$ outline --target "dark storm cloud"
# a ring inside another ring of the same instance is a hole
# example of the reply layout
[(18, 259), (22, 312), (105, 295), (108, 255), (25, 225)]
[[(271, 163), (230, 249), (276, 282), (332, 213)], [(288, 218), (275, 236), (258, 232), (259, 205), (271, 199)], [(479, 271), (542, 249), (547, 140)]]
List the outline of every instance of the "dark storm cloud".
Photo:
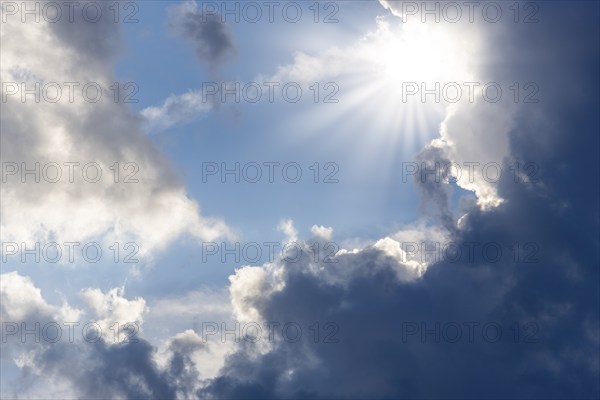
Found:
[[(297, 266), (286, 266), (285, 287), (262, 303), (259, 310), (265, 320), (296, 321), (334, 321), (340, 326), (339, 344), (303, 342), (299, 344), (280, 343), (272, 352), (255, 360), (242, 351), (230, 358), (221, 375), (200, 394), (218, 397), (375, 398), (596, 398), (600, 395), (599, 377), (599, 208), (598, 69), (598, 3), (543, 3), (543, 22), (538, 25), (511, 25), (494, 42), (498, 59), (489, 73), (507, 81), (516, 77), (535, 80), (544, 91), (540, 103), (524, 105), (516, 115), (516, 125), (510, 136), (512, 156), (519, 162), (534, 162), (539, 168), (539, 184), (516, 182), (509, 173), (501, 178), (498, 195), (507, 201), (492, 211), (471, 210), (454, 242), (501, 243), (506, 252), (512, 243), (534, 243), (515, 260), (490, 263), (478, 254), (472, 263), (440, 262), (430, 267), (420, 281), (399, 283), (390, 265), (374, 264), (364, 257), (355, 261), (371, 273), (349, 275), (344, 286), (324, 282), (317, 276), (299, 271)], [(463, 328), (463, 339), (454, 344), (427, 334), (424, 344), (419, 334), (404, 342), (401, 337), (407, 322), (422, 323), (430, 330), (438, 323), (497, 323), (504, 331), (499, 341), (484, 340), (478, 330), (472, 343), (467, 340), (467, 330)], [(448, 196), (434, 187), (425, 187), (424, 193), (443, 209)], [(519, 337), (515, 340), (515, 326), (519, 326)]]
[[(49, 346), (42, 352), (36, 352), (35, 365), (47, 377), (58, 377), (70, 383), (80, 398), (89, 398), (164, 399), (173, 399), (180, 395), (186, 398), (194, 397), (190, 391), (199, 381), (199, 376), (190, 357), (193, 352), (203, 348), (198, 338), (180, 337), (173, 339), (169, 347), (169, 355), (165, 368), (158, 367), (154, 358), (156, 350), (151, 344), (141, 338), (135, 343), (108, 344), (101, 339), (94, 343), (84, 342), (74, 344), (62, 342)], [(31, 375), (26, 368), (20, 382), (27, 382)]]
[[(398, 283), (391, 265), (375, 262), (376, 258), (363, 257), (355, 260), (364, 273), (350, 275), (345, 286), (326, 283), (319, 277), (304, 273), (295, 265), (286, 266), (285, 288), (268, 299), (260, 308), (263, 319), (271, 321), (296, 321), (306, 327), (317, 321), (334, 321), (339, 327), (339, 343), (313, 343), (309, 340), (297, 344), (281, 343), (271, 352), (256, 360), (241, 351), (230, 359), (220, 375), (200, 395), (221, 398), (313, 398), (584, 398), (598, 395), (598, 275), (597, 240), (588, 236), (596, 229), (596, 221), (573, 225), (568, 215), (557, 215), (554, 205), (529, 192), (527, 187), (511, 187), (510, 203), (491, 213), (473, 213), (467, 220), (467, 228), (458, 240), (465, 242), (500, 241), (508, 248), (513, 241), (536, 243), (540, 248), (535, 257), (536, 262), (488, 263), (479, 255), (473, 264), (438, 263), (430, 268), (421, 281)], [(422, 344), (422, 323), (431, 332), (437, 323), (444, 327), (455, 323), (462, 327), (462, 338), (456, 344), (445, 340), (444, 333), (426, 334)], [(497, 324), (503, 331), (499, 341), (486, 340), (481, 328), (487, 324)], [(475, 324), (474, 342), (469, 342), (467, 324)], [(404, 338), (402, 333), (417, 326), (418, 333)], [(515, 340), (515, 323), (519, 328), (519, 339)]]
[(200, 11), (190, 9), (186, 7), (178, 7), (175, 12), (171, 14), (170, 23), (171, 29), (192, 44), (200, 62), (206, 64), (213, 71), (232, 56), (235, 51), (235, 47), (232, 36), (226, 24), (221, 20), (221, 16), (217, 14), (204, 14)]
[[(499, 56), (490, 73), (508, 81), (515, 77), (536, 80), (544, 91), (540, 103), (526, 105), (517, 113), (515, 129), (511, 132), (511, 155), (519, 162), (533, 162), (539, 166), (539, 184), (516, 182), (510, 174), (503, 175), (497, 190), (505, 202), (489, 212), (472, 209), (452, 241), (459, 243), (501, 243), (505, 252), (513, 244), (535, 243), (514, 260), (490, 263), (477, 251), (473, 263), (440, 262), (431, 266), (420, 280), (399, 282), (395, 262), (378, 250), (340, 256), (342, 282), (330, 281), (308, 270), (309, 259), (285, 265), (282, 289), (253, 302), (264, 321), (294, 321), (304, 326), (331, 321), (339, 325), (337, 344), (302, 340), (297, 343), (279, 342), (267, 353), (257, 357), (247, 344), (229, 357), (219, 376), (197, 393), (197, 397), (232, 398), (598, 398), (599, 352), (599, 199), (598, 72), (598, 3), (543, 3), (543, 25), (511, 25), (492, 43)], [(174, 354), (163, 371), (154, 364), (151, 345), (144, 343), (107, 346), (101, 342), (82, 351), (76, 347), (56, 345), (36, 361), (48, 373), (67, 377), (84, 397), (173, 398), (177, 392), (192, 398), (190, 388), (195, 376), (189, 355), (196, 345), (174, 341)], [(428, 333), (422, 342), (421, 324), (432, 331), (436, 324), (458, 323), (463, 329), (463, 337), (455, 343)], [(448, 196), (435, 185), (422, 192), (445, 213)], [(495, 323), (504, 330), (497, 342), (483, 337), (481, 329), (486, 323)], [(476, 324), (474, 340), (470, 342), (465, 324)], [(405, 337), (407, 327), (420, 329), (418, 334)], [(520, 334), (515, 340), (515, 322)], [(421, 156), (438, 159), (426, 152)]]
[(175, 390), (172, 379), (168, 373), (159, 369), (153, 359), (154, 349), (150, 344), (142, 340), (137, 343), (128, 343), (113, 345), (107, 345), (102, 339), (95, 343), (84, 343), (76, 345), (65, 343), (58, 343), (39, 355), (36, 360), (36, 367), (42, 369), (46, 376), (59, 376), (69, 382), (73, 386), (80, 398), (126, 398), (131, 399), (154, 398), (166, 399), (175, 397)]

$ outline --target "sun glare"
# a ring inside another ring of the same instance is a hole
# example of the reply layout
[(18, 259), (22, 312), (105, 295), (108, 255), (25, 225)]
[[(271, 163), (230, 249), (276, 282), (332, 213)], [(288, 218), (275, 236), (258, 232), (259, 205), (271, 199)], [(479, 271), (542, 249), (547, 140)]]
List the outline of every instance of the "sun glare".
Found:
[[(421, 95), (456, 82), (460, 87), (466, 82), (475, 82), (477, 73), (473, 66), (478, 65), (473, 58), (479, 45), (474, 28), (415, 22), (400, 23), (399, 19), (382, 17), (377, 20), (377, 29), (367, 34), (355, 46), (335, 53), (330, 58), (343, 60), (332, 64), (343, 73), (339, 73), (340, 101), (335, 107), (318, 108), (314, 119), (341, 130), (360, 149), (361, 161), (367, 163), (392, 164), (398, 153), (417, 151), (433, 138), (439, 136), (439, 127), (447, 113), (449, 104), (442, 99), (436, 101), (435, 95), (429, 95), (424, 102)], [(304, 118), (298, 124), (306, 128), (306, 122)], [(409, 84), (412, 94), (407, 96)], [(305, 129), (300, 134), (305, 135)]]
[(445, 83), (453, 81), (468, 79), (470, 75), (467, 63), (468, 43), (456, 37), (454, 33), (443, 29), (440, 27), (422, 23), (407, 23), (394, 27), (387, 22), (379, 21), (379, 29), (370, 45), (370, 51), (376, 69), (382, 78), (393, 84), (405, 82)]

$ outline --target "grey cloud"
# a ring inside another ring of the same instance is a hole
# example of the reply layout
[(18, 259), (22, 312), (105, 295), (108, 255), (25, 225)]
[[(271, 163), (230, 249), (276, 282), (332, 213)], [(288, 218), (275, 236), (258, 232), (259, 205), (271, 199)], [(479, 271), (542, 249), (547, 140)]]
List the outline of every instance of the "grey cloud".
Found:
[[(194, 374), (186, 354), (196, 348), (179, 343), (172, 344), (177, 354), (163, 371), (154, 364), (151, 345), (144, 343), (108, 347), (102, 342), (82, 350), (57, 346), (38, 361), (50, 374), (66, 377), (76, 385), (82, 395), (172, 397), (178, 392), (209, 398), (591, 398), (600, 396), (598, 339), (599, 291), (599, 215), (598, 100), (596, 92), (588, 88), (575, 97), (546, 97), (544, 102), (518, 111), (511, 138), (511, 156), (520, 161), (532, 161), (540, 165), (540, 186), (514, 181), (510, 175), (503, 176), (497, 188), (505, 203), (487, 212), (472, 208), (452, 240), (458, 243), (499, 242), (505, 249), (514, 243), (537, 243), (536, 262), (528, 263), (521, 259), (490, 263), (479, 255), (470, 263), (440, 262), (431, 266), (422, 278), (408, 282), (397, 280), (397, 263), (376, 249), (340, 257), (340, 266), (314, 272), (310, 258), (282, 265), (282, 288), (270, 294), (248, 295), (245, 301), (256, 309), (265, 321), (296, 321), (303, 326), (331, 321), (339, 325), (339, 343), (315, 343), (309, 339), (294, 343), (276, 343), (271, 351), (257, 357), (248, 344), (230, 356), (220, 375), (196, 393), (187, 385), (194, 385)], [(496, 39), (497, 49), (506, 49), (519, 42), (519, 51), (495, 67), (507, 77), (536, 73), (541, 86), (558, 93), (563, 84), (552, 83), (562, 76), (569, 76), (568, 82), (579, 88), (598, 87), (598, 4), (568, 5), (566, 10), (545, 2), (543, 36), (527, 34), (532, 27), (512, 25)], [(497, 322), (505, 331), (497, 342), (464, 339), (456, 343), (432, 340), (401, 340), (405, 322), (424, 323), (430, 330), (436, 323)], [(520, 65), (519, 53), (538, 60), (546, 56), (539, 37), (552, 44), (560, 63), (537, 65)], [(533, 321), (538, 328), (534, 342), (515, 340), (511, 328), (516, 322), (521, 329)], [(422, 192), (444, 211), (448, 193), (433, 185)], [(428, 160), (440, 159), (439, 154), (424, 152), (421, 156)], [(590, 40), (585, 52), (580, 43), (582, 36)]]
[[(120, 27), (123, 14), (130, 14), (122, 10), (127, 1), (119, 0), (114, 2), (86, 0), (71, 4), (73, 11), (69, 17), (69, 7), (62, 5), (61, 10), (63, 15), (57, 22), (49, 24), (62, 45), (70, 47), (74, 50), (73, 54), (75, 59), (72, 61), (98, 64), (99, 61), (104, 65), (113, 61), (123, 48), (120, 38)], [(115, 22), (115, 9), (121, 10)], [(43, 2), (50, 2), (49, 0)]]
[[(143, 118), (120, 99), (113, 99), (115, 78), (112, 64), (122, 39), (110, 8), (116, 5), (106, 2), (90, 2), (103, 9), (102, 16), (97, 22), (84, 21), (81, 11), (83, 4), (78, 5), (73, 23), (66, 15), (54, 24), (41, 19), (40, 23), (9, 23), (3, 31), (2, 64), (2, 80), (16, 85), (22, 83), (32, 89), (35, 85), (54, 84), (61, 88), (62, 95), (55, 102), (45, 101), (36, 102), (32, 95), (23, 103), (18, 95), (10, 96), (3, 104), (3, 113), (0, 122), (2, 133), (0, 149), (3, 161), (16, 163), (31, 168), (36, 165), (54, 162), (61, 166), (61, 181), (56, 184), (45, 181), (20, 183), (17, 175), (2, 185), (2, 228), (8, 240), (22, 241), (45, 240), (50, 236), (58, 241), (80, 240), (94, 236), (99, 238), (112, 230), (118, 220), (123, 236), (139, 236), (136, 240), (143, 241), (148, 254), (159, 250), (180, 234), (213, 238), (228, 230), (224, 223), (216, 219), (202, 219), (197, 202), (188, 197), (185, 189), (169, 161), (143, 132)], [(81, 180), (67, 184), (66, 170), (62, 168), (64, 162), (76, 162), (80, 167), (94, 161), (104, 173), (92, 189)], [(133, 163), (136, 185), (111, 185), (107, 175), (108, 168), (116, 163)], [(98, 93), (97, 103), (85, 98), (85, 85), (94, 85)], [(156, 229), (150, 221), (156, 222), (161, 215), (169, 221), (169, 229)], [(73, 81), (73, 99), (66, 85)], [(156, 235), (157, 231), (166, 232), (162, 239)], [(37, 37), (45, 37), (48, 42), (39, 41)], [(61, 213), (70, 217), (60, 219)]]
[[(515, 127), (510, 134), (511, 156), (520, 162), (535, 162), (540, 168), (540, 184), (517, 182), (507, 173), (499, 180), (498, 193), (506, 202), (491, 210), (472, 209), (452, 239), (456, 244), (498, 242), (507, 250), (514, 243), (535, 243), (521, 258), (491, 263), (479, 254), (469, 263), (441, 261), (431, 266), (420, 280), (398, 282), (392, 264), (381, 263), (376, 256), (347, 257), (364, 274), (346, 274), (344, 285), (334, 284), (295, 265), (285, 265), (283, 289), (254, 304), (265, 320), (300, 321), (334, 321), (341, 327), (339, 344), (283, 343), (256, 360), (242, 350), (230, 359), (220, 376), (200, 393), (216, 397), (239, 398), (265, 397), (288, 398), (596, 398), (600, 393), (599, 377), (599, 258), (600, 200), (596, 185), (600, 177), (597, 99), (599, 57), (598, 48), (599, 27), (595, 21), (599, 5), (544, 3), (544, 23), (536, 26), (508, 26), (498, 30), (494, 49), (504, 56), (492, 68), (504, 82), (516, 77), (534, 77), (547, 94), (539, 104), (523, 106), (515, 115)], [(401, 341), (404, 322), (425, 323), (429, 330), (437, 323), (496, 322), (503, 328), (503, 336), (494, 344), (480, 338), (471, 343), (466, 338), (456, 343), (434, 339)], [(423, 195), (444, 211), (450, 194), (434, 184), (421, 187)], [(426, 150), (420, 156), (429, 161), (441, 160), (440, 154)], [(520, 330), (519, 341), (514, 336), (515, 322)], [(580, 43), (583, 37), (590, 41), (584, 48)], [(556, 62), (538, 64), (549, 57)]]
[(433, 205), (443, 226), (451, 232), (455, 231), (455, 218), (450, 209), (450, 205), (451, 189), (445, 176), (444, 166), (450, 163), (442, 149), (429, 145), (419, 153), (416, 158), (419, 173), (415, 175), (415, 183), (421, 194), (423, 210), (425, 213), (429, 204)]
[(159, 399), (175, 398), (175, 389), (171, 376), (166, 372), (159, 369), (153, 359), (154, 349), (148, 342), (141, 340), (137, 343), (128, 343), (112, 345), (107, 345), (102, 339), (97, 342), (77, 344), (60, 343), (39, 354), (36, 360), (37, 367), (42, 369), (45, 374), (66, 380), (75, 388), (76, 392), (80, 398), (122, 398), (133, 399), (152, 398)]
[(226, 23), (222, 22), (220, 14), (209, 14), (205, 15), (200, 11), (186, 7), (184, 5), (176, 8), (171, 15), (169, 23), (172, 30), (192, 44), (200, 62), (206, 64), (213, 72), (226, 61), (235, 53), (235, 47), (232, 35)]
[(63, 341), (34, 350), (34, 370), (29, 366), (25, 367), (17, 384), (23, 385), (29, 382), (35, 382), (40, 373), (45, 377), (69, 384), (78, 398), (86, 399), (91, 398), (161, 399), (194, 398), (193, 389), (199, 384), (199, 375), (190, 356), (194, 352), (202, 349), (203, 345), (198, 340), (191, 340), (185, 337), (175, 337), (169, 346), (167, 363), (163, 368), (156, 363), (156, 348), (143, 338), (136, 338), (137, 342), (108, 344), (102, 338), (94, 343), (78, 341), (74, 343)]

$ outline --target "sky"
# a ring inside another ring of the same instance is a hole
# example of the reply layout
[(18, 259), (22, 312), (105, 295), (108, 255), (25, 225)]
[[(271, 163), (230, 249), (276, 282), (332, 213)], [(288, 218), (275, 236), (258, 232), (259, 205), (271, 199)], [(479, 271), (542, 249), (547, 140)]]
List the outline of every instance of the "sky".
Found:
[(414, 2), (389, 0), (240, 2), (236, 1), (1, 1), (0, 17), (0, 160), (0, 317), (1, 321), (0, 397), (9, 399), (400, 398), (599, 398), (600, 367), (599, 56), (600, 5), (595, 1)]

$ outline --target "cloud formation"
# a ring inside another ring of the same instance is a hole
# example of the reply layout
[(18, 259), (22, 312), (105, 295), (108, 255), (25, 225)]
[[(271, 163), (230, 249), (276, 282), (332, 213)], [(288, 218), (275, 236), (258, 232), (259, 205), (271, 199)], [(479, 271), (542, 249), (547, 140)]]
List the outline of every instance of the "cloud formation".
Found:
[[(154, 254), (182, 235), (189, 235), (202, 240), (212, 240), (230, 235), (229, 227), (221, 220), (201, 215), (199, 204), (188, 196), (184, 186), (168, 161), (142, 131), (142, 119), (133, 112), (124, 100), (124, 90), (117, 97), (113, 64), (117, 52), (111, 43), (119, 41), (118, 26), (109, 18), (104, 18), (98, 23), (88, 23), (81, 18), (81, 13), (75, 13), (80, 19), (70, 23), (66, 18), (55, 24), (44, 22), (27, 24), (12, 20), (4, 24), (1, 75), (3, 86), (2, 138), (1, 143), (3, 165), (2, 200), (2, 229), (4, 241), (25, 242), (60, 242), (94, 240), (113, 242), (136, 241), (140, 246), (140, 255)], [(21, 85), (31, 91), (37, 87), (38, 94), (22, 94)], [(104, 15), (110, 15), (109, 3), (97, 3), (104, 7)], [(38, 171), (26, 175), (25, 170)], [(56, 89), (63, 95), (55, 97)], [(68, 82), (76, 84), (69, 89)], [(52, 181), (58, 175), (59, 182)]]
[(235, 52), (235, 47), (232, 35), (225, 22), (223, 22), (220, 14), (216, 13), (204, 13), (198, 9), (198, 4), (194, 1), (189, 1), (170, 9), (169, 26), (178, 35), (185, 39), (194, 47), (198, 60), (202, 63), (207, 65), (213, 73), (226, 61), (230, 59)]
[[(239, 322), (292, 321), (305, 327), (335, 322), (335, 342), (314, 341), (306, 329), (305, 339), (295, 343), (278, 340), (265, 346), (237, 345), (215, 377), (203, 377), (196, 358), (206, 349), (196, 331), (186, 330), (169, 339), (164, 360), (157, 361), (156, 347), (142, 339), (139, 343), (63, 345), (47, 346), (19, 360), (25, 375), (43, 375), (67, 382), (77, 397), (213, 398), (579, 398), (599, 396), (599, 260), (600, 200), (596, 184), (599, 178), (598, 96), (598, 6), (569, 4), (567, 10), (548, 4), (539, 33), (532, 35), (530, 26), (503, 26), (485, 39), (504, 56), (489, 69), (506, 81), (536, 75), (541, 87), (548, 88), (543, 102), (526, 107), (474, 104), (449, 110), (438, 138), (419, 154), (419, 161), (495, 161), (506, 167), (512, 160), (533, 162), (540, 166), (539, 183), (515, 179), (508, 173), (491, 186), (484, 179), (457, 183), (476, 193), (480, 206), (470, 208), (457, 225), (448, 205), (451, 198), (448, 183), (419, 180), (425, 201), (432, 205), (441, 220), (435, 227), (412, 225), (363, 249), (339, 251), (334, 260), (314, 260), (308, 247), (298, 261), (281, 260), (260, 266), (245, 266), (230, 277), (230, 295), (234, 316)], [(56, 317), (62, 308), (48, 305), (30, 279), (13, 273), (1, 279), (11, 286), (2, 290), (2, 315), (18, 319)], [(459, 245), (480, 244), (472, 259), (455, 262), (447, 260), (424, 264), (406, 256), (398, 242), (407, 241), (452, 241)], [(110, 303), (129, 316), (142, 314), (143, 299), (125, 300), (119, 290), (104, 292), (92, 288), (86, 292), (94, 309), (102, 311)], [(499, 243), (506, 256), (493, 262), (480, 251), (483, 243)], [(333, 231), (314, 225), (310, 242), (328, 240)], [(291, 220), (284, 220), (280, 228), (292, 241), (299, 238)], [(556, 44), (551, 55), (540, 44), (548, 41)], [(519, 49), (503, 52), (510, 44), (519, 43)], [(589, 43), (581, 45), (580, 37), (589, 37)], [(523, 58), (537, 63), (522, 63)]]
[[(598, 100), (587, 87), (598, 86), (598, 27), (582, 5), (569, 5), (569, 13), (557, 6), (548, 6), (544, 15), (547, 20), (537, 35), (526, 34), (532, 27), (503, 27), (488, 45), (498, 50), (518, 41), (521, 47), (494, 68), (501, 79), (524, 77), (535, 71), (539, 85), (555, 95), (529, 107), (473, 105), (454, 111), (443, 124), (441, 138), (419, 156), (426, 161), (454, 160), (495, 161), (508, 167), (508, 160), (531, 161), (540, 167), (539, 183), (515, 179), (507, 173), (492, 187), (472, 185), (481, 205), (468, 211), (449, 239), (460, 245), (491, 242), (500, 243), (507, 252), (513, 243), (532, 244), (520, 257), (491, 262), (479, 252), (471, 262), (450, 262), (446, 259), (429, 266), (420, 279), (398, 280), (395, 263), (384, 263), (380, 249), (338, 255), (345, 268), (338, 271), (335, 266), (320, 267), (306, 263), (284, 263), (237, 271), (233, 287), (247, 296), (232, 296), (239, 314), (279, 321), (334, 321), (339, 324), (340, 340), (337, 344), (281, 343), (260, 357), (244, 349), (230, 359), (221, 376), (204, 388), (200, 395), (235, 398), (304, 398), (440, 398), (471, 397), (540, 398), (593, 397), (600, 393), (597, 377), (599, 373), (598, 260), (599, 197), (592, 182), (598, 182)], [(443, 184), (423, 187), (422, 194), (437, 207), (446, 222), (449, 193)], [(560, 44), (551, 57), (556, 61), (539, 73), (539, 64), (520, 65), (525, 53), (530, 60), (547, 60), (542, 40)], [(476, 329), (470, 342), (467, 325), (479, 329), (493, 322), (504, 332), (497, 341)], [(571, 86), (583, 88), (579, 96), (557, 96)], [(578, 44), (580, 34), (593, 39), (587, 51)], [(449, 332), (457, 323), (463, 330), (459, 341)], [(386, 241), (379, 248), (393, 249), (393, 244)], [(578, 170), (594, 171), (591, 175), (574, 173)]]

